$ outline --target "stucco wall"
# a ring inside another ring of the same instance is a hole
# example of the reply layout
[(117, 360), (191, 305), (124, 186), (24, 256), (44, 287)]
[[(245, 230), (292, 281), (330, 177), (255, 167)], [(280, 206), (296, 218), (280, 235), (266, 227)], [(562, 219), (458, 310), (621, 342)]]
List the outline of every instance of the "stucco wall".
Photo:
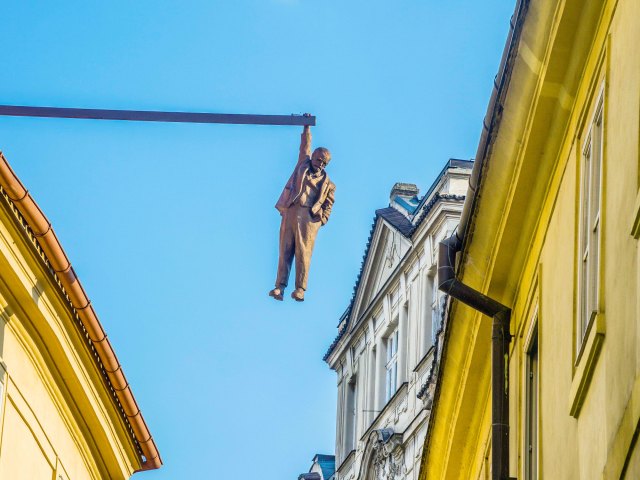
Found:
[(137, 453), (94, 358), (57, 286), (8, 208), (0, 198), (0, 343), (0, 379), (2, 383), (0, 420), (0, 478), (13, 480), (50, 479), (115, 479), (130, 478), (137, 463)]

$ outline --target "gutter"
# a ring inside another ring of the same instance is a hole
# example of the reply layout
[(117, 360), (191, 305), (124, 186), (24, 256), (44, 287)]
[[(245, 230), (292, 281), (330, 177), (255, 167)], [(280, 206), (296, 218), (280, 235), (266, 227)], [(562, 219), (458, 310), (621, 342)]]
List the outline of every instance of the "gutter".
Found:
[(499, 69), (494, 81), (494, 86), (483, 122), (483, 128), (477, 149), (466, 196), (470, 200), (465, 202), (461, 215), (458, 228), (455, 234), (463, 244), (467, 233), (471, 214), (475, 209), (476, 199), (482, 171), (490, 148), (497, 133), (501, 119), (504, 99), (511, 76), (513, 65), (517, 52), (515, 48), (519, 41), (523, 23), (530, 0), (518, 0), (510, 22), (510, 28), (501, 59)]
[[(472, 235), (470, 220), (477, 207), (482, 173), (499, 128), (502, 117), (503, 106), (517, 53), (517, 49), (530, 0), (518, 0), (511, 20), (509, 32), (483, 124), (483, 129), (477, 150), (466, 197), (458, 227), (451, 237), (442, 241), (439, 246), (438, 269), (438, 287), (441, 291), (492, 318), (492, 398), (491, 421), (492, 425), (491, 444), (492, 480), (509, 480), (509, 409), (509, 373), (508, 369), (509, 345), (511, 340), (510, 327), (511, 309), (508, 307), (460, 282), (456, 277), (456, 254), (462, 251)], [(430, 425), (435, 415), (441, 382), (437, 381)], [(432, 428), (429, 424), (425, 448), (425, 452), (428, 451)], [(444, 351), (442, 357), (441, 371), (444, 371)], [(447, 341), (446, 333), (443, 348), (446, 349)]]
[(51, 270), (66, 294), (72, 310), (77, 316), (88, 337), (90, 345), (98, 356), (99, 366), (106, 378), (108, 387), (112, 390), (124, 416), (125, 423), (129, 424), (134, 442), (138, 444), (142, 457), (140, 471), (156, 469), (163, 465), (157, 448), (135, 399), (121, 366), (102, 326), (68, 258), (56, 236), (50, 223), (30, 194), (24, 187), (9, 165), (4, 155), (0, 151), (0, 186), (25, 220), (27, 225), (31, 230), (50, 265)]

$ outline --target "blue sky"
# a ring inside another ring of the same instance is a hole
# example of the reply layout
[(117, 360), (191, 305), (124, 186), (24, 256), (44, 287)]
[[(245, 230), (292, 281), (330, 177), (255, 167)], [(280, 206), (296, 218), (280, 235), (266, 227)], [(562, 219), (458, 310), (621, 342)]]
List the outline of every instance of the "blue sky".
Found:
[(264, 480), (293, 479), (308, 469), (314, 453), (333, 453), (336, 393), (335, 376), (321, 359), (335, 335), (339, 317), (349, 303), (375, 209), (386, 206), (391, 185), (398, 181), (417, 183), (424, 192), (449, 157), (470, 158), (474, 155), (491, 89), (508, 30), (513, 1), (402, 1), (274, 0), (197, 1), (58, 1), (1, 2), (2, 29), (0, 103), (70, 107), (282, 114), (310, 112), (317, 116), (313, 146), (328, 146), (334, 157), (327, 170), (338, 187), (332, 220), (319, 232), (305, 303), (275, 302), (266, 295), (275, 278), (279, 216), (273, 206), (296, 160), (300, 127), (160, 124), (0, 117), (0, 149), (53, 224), (110, 337), (166, 464), (160, 471), (135, 475), (146, 479), (254, 478), (256, 470)]

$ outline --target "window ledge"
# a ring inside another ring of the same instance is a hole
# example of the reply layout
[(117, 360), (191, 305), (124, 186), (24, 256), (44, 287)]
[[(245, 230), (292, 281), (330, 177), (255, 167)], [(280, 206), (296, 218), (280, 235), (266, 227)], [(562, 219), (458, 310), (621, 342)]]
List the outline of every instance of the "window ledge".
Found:
[(427, 352), (417, 364), (415, 368), (413, 370), (414, 373), (418, 373), (428, 362), (427, 361), (429, 358), (433, 356), (433, 353), (435, 349), (434, 345), (433, 345), (431, 346), (430, 346)]
[(391, 409), (393, 404), (394, 408), (398, 399), (401, 398), (401, 394), (408, 392), (408, 382), (403, 382), (398, 388), (392, 397), (386, 403), (383, 408), (373, 420), (369, 426), (364, 433), (360, 436), (360, 441), (364, 441), (373, 429), (379, 426), (380, 421)]
[(347, 455), (341, 463), (337, 467), (335, 472), (340, 471), (344, 467), (355, 458), (356, 450), (352, 449)]
[(592, 377), (595, 370), (604, 339), (605, 331), (605, 317), (604, 313), (598, 313), (595, 317), (584, 342), (575, 368), (570, 391), (570, 415), (578, 419), (581, 408), (585, 400)]

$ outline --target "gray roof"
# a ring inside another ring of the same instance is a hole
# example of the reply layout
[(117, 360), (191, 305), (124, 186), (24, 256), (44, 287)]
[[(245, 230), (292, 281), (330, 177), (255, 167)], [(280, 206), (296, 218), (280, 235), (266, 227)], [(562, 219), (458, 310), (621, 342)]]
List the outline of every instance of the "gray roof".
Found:
[(315, 472), (311, 473), (300, 474), (297, 480), (322, 480), (322, 478), (319, 473)]
[(376, 210), (376, 218), (381, 217), (387, 221), (403, 235), (406, 237), (409, 237), (413, 231), (414, 227), (410, 220), (406, 217), (399, 211), (392, 207), (385, 208)]

